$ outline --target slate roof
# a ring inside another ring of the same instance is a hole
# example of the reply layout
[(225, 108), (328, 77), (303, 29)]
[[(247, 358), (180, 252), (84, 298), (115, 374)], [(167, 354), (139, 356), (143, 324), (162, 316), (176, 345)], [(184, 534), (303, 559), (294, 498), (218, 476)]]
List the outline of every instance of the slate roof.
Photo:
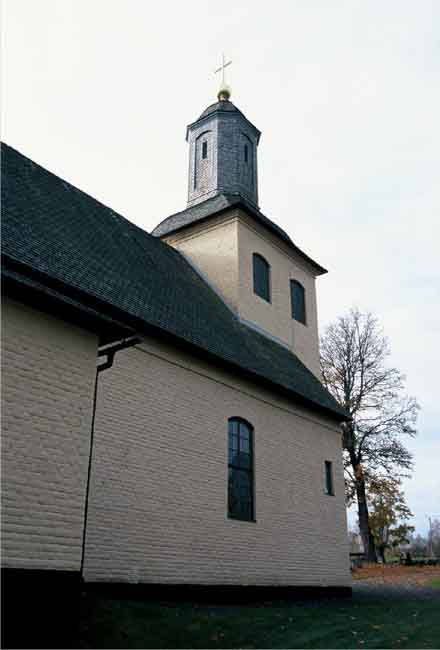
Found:
[(227, 193), (220, 193), (213, 197), (170, 216), (164, 220), (153, 230), (151, 234), (157, 237), (161, 237), (196, 223), (218, 215), (224, 211), (232, 207), (240, 208), (253, 217), (262, 225), (274, 234), (281, 238), (287, 245), (309, 265), (318, 276), (328, 272), (321, 266), (295, 245), (287, 233), (267, 217), (255, 206), (239, 194)]
[(218, 101), (212, 104), (205, 109), (202, 113), (198, 119), (202, 119), (202, 118), (211, 114), (218, 111), (223, 112), (237, 112), (244, 117), (246, 116), (242, 113), (231, 101), (228, 100), (224, 101)]
[(22, 277), (26, 276), (44, 290), (51, 291), (49, 282), (57, 282), (67, 296), (79, 294), (86, 309), (98, 300), (103, 317), (113, 313), (113, 309), (151, 330), (164, 333), (175, 341), (185, 342), (214, 358), (267, 383), (297, 398), (302, 404), (314, 407), (339, 420), (346, 419), (346, 414), (309, 370), (287, 349), (240, 322), (217, 295), (201, 278), (180, 253), (156, 237), (150, 235), (96, 200), (38, 165), (7, 145), (2, 145), (2, 245), (3, 261), (2, 274), (14, 276), (13, 265), (19, 263)]
[(195, 124), (201, 120), (215, 113), (237, 113), (251, 125), (255, 130), (257, 134), (258, 141), (262, 133), (255, 126), (231, 101), (227, 100), (222, 101), (218, 101), (207, 107), (202, 113), (197, 120), (188, 126), (187, 129), (188, 129)]

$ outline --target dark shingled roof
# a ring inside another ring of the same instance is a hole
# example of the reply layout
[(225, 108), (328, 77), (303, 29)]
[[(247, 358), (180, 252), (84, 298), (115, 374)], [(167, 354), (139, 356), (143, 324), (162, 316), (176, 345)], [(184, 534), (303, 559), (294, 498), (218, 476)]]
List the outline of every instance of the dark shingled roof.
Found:
[(259, 140), (261, 133), (249, 119), (229, 100), (223, 101), (218, 101), (211, 105), (206, 108), (196, 121), (191, 124), (187, 127), (187, 134), (189, 128), (205, 118), (215, 113), (237, 113), (252, 126), (255, 130), (257, 134), (257, 140)]
[(213, 197), (170, 216), (163, 220), (152, 232), (152, 236), (161, 237), (196, 223), (217, 215), (232, 207), (240, 208), (273, 233), (279, 237), (298, 255), (308, 264), (317, 275), (327, 273), (327, 270), (321, 266), (295, 245), (286, 232), (267, 217), (255, 206), (239, 194), (227, 193), (220, 193)]
[(201, 278), (180, 253), (157, 238), (153, 237), (83, 192), (44, 169), (7, 145), (2, 145), (2, 194), (3, 216), (2, 228), (3, 272), (7, 278), (16, 275), (13, 266), (20, 265), (22, 279), (51, 293), (51, 282), (62, 288), (67, 298), (79, 295), (85, 308), (99, 304), (102, 315), (123, 314), (127, 321), (145, 325), (145, 331), (156, 331), (191, 345), (229, 365), (296, 397), (301, 403), (315, 408), (338, 420), (346, 419), (346, 414), (309, 370), (287, 349), (240, 322), (217, 295)]
[(218, 101), (212, 104), (205, 109), (202, 113), (198, 119), (202, 119), (202, 118), (211, 114), (218, 111), (223, 112), (237, 112), (245, 118), (244, 114), (230, 101), (228, 100), (226, 101)]

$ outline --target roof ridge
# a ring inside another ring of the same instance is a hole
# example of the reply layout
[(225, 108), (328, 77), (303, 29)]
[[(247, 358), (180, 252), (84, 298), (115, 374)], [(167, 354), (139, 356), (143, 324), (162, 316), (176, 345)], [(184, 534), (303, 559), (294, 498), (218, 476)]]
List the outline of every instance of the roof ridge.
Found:
[(173, 214), (161, 221), (150, 233), (155, 237), (162, 237), (206, 220), (219, 214), (227, 209), (237, 205), (243, 207), (255, 220), (277, 236), (308, 264), (312, 266), (318, 275), (327, 273), (326, 269), (319, 264), (297, 246), (285, 231), (267, 216), (256, 206), (240, 193), (220, 192), (214, 196)]
[(131, 221), (115, 210), (84, 190), (78, 187), (71, 182), (64, 179), (59, 176), (39, 163), (36, 162), (28, 156), (24, 154), (19, 150), (4, 141), (0, 141), (1, 149), (5, 148), (16, 154), (38, 168), (43, 172), (51, 176), (55, 181), (60, 181), (64, 184), (69, 186), (73, 191), (78, 192), (109, 212), (115, 217), (116, 217), (131, 227), (136, 229), (151, 237), (153, 236), (150, 233)]

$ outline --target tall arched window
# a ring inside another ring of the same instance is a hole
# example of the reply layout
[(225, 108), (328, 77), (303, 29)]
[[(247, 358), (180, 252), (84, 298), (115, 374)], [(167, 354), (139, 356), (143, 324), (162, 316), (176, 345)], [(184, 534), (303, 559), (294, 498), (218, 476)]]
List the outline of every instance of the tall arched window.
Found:
[(305, 292), (304, 288), (302, 284), (295, 280), (290, 280), (291, 294), (291, 299), (292, 317), (296, 320), (306, 325), (306, 311), (305, 296)]
[(270, 283), (270, 266), (266, 260), (259, 253), (253, 253), (253, 273), (254, 293), (268, 302), (271, 302)]
[(254, 520), (254, 475), (253, 428), (247, 421), (237, 417), (233, 417), (228, 420), (228, 517), (236, 519), (250, 521)]

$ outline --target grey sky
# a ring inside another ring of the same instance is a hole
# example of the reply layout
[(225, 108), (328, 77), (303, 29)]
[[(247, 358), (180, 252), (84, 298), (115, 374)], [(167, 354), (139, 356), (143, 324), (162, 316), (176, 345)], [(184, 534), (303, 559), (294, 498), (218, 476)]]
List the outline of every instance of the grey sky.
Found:
[(408, 391), (420, 400), (419, 438), (409, 444), (416, 457), (416, 472), (404, 487), (419, 530), (426, 531), (428, 513), (440, 517), (438, 368), (440, 364), (439, 344), (440, 138), (440, 38), (440, 2), (433, 0), (275, 0), (271, 2), (190, 0), (158, 3), (144, 0), (9, 0), (3, 2), (3, 140), (149, 231), (166, 216), (185, 207), (187, 172), (185, 129), (215, 98), (218, 81), (213, 74), (223, 50), (234, 62), (227, 70), (233, 100), (262, 133), (259, 155), (260, 209), (287, 231), (301, 247), (330, 271), (319, 283), (320, 328), (354, 304), (379, 316), (393, 347), (392, 363), (407, 374)]

